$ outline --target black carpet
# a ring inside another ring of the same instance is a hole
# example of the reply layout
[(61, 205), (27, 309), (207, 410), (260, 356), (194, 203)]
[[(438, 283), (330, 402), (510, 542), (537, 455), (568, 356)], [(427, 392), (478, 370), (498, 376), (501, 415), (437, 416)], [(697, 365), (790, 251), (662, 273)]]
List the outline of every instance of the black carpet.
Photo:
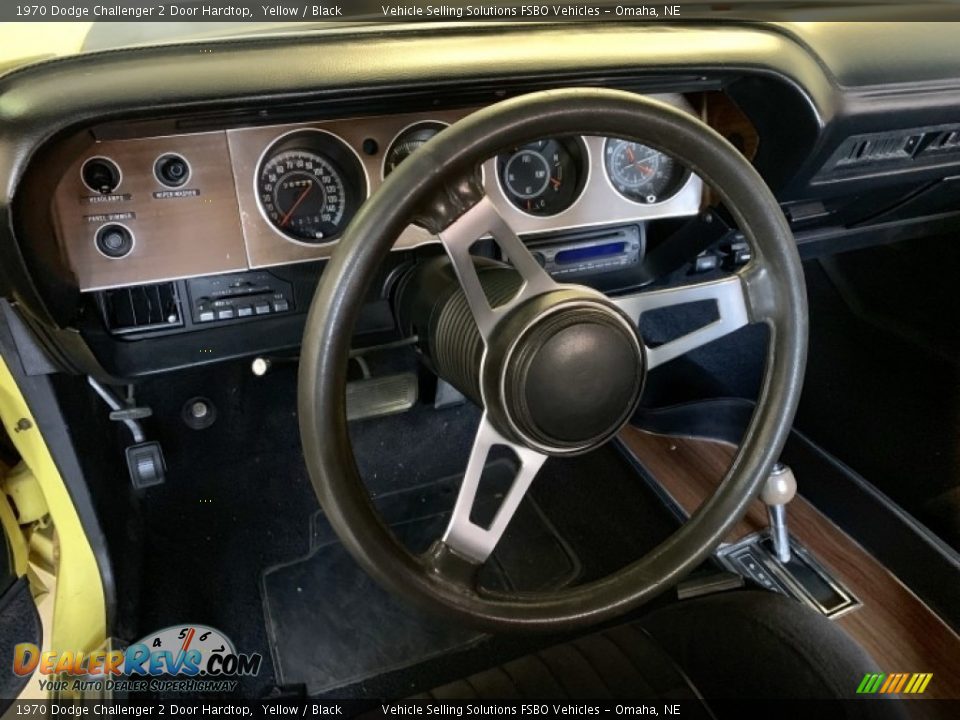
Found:
[[(266, 660), (259, 676), (244, 681), (237, 692), (245, 696), (263, 695), (278, 683), (263, 606), (261, 579), (266, 571), (300, 561), (328, 536), (314, 517), (320, 511), (303, 463), (295, 414), (296, 367), (284, 366), (262, 378), (253, 378), (244, 362), (150, 380), (139, 390), (139, 399), (155, 409), (149, 436), (162, 442), (168, 463), (167, 483), (144, 491), (138, 500), (143, 547), (137, 621), (127, 641), (166, 626), (186, 622), (205, 623), (226, 633), (241, 652), (261, 652)], [(677, 526), (674, 519), (614, 448), (608, 446), (586, 456), (548, 462), (534, 483), (530, 497), (579, 563), (581, 580), (597, 577), (636, 559), (659, 543)], [(373, 498), (380, 499), (462, 472), (480, 414), (470, 404), (438, 411), (422, 403), (404, 415), (353, 423), (351, 434), (361, 471)], [(341, 690), (361, 697), (419, 685), (423, 678), (475, 671), (477, 663), (495, 664), (519, 647), (513, 639), (488, 638), (467, 650), (411, 670), (402, 670)], [(184, 401), (197, 396), (205, 396), (217, 407), (217, 421), (205, 430), (190, 430), (179, 418)], [(291, 616), (290, 629), (307, 639), (320, 635), (322, 615)], [(341, 575), (308, 578), (312, 588), (335, 585)], [(520, 552), (510, 562), (533, 562)], [(337, 571), (354, 565), (346, 558)]]

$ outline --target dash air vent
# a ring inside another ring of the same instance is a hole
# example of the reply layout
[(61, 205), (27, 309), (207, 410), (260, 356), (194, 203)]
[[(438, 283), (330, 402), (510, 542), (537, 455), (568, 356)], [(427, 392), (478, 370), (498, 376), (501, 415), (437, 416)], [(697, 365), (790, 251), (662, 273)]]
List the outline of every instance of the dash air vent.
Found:
[(107, 328), (112, 334), (126, 334), (172, 328), (182, 326), (183, 322), (179, 297), (174, 282), (154, 284), (108, 290), (99, 293), (97, 297), (101, 312)]
[(923, 153), (935, 153), (949, 151), (960, 151), (960, 125), (952, 128), (948, 128), (934, 134), (928, 145), (924, 149)]
[(901, 159), (906, 159), (912, 156), (924, 135), (907, 133), (905, 134), (885, 135), (853, 138), (847, 141), (844, 145), (845, 152), (841, 153), (835, 166), (846, 167), (862, 165), (870, 163)]
[(815, 182), (827, 182), (869, 176), (894, 170), (930, 167), (946, 163), (960, 162), (960, 125), (939, 125), (851, 136), (842, 142), (815, 177)]

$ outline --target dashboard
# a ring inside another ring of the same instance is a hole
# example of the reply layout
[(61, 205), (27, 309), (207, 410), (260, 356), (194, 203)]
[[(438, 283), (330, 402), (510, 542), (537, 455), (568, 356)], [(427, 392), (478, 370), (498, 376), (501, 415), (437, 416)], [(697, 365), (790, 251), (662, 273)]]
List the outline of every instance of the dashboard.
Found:
[[(950, 23), (868, 24), (860, 30), (847, 23), (654, 24), (596, 23), (437, 26), (399, 23), (390, 27), (334, 27), (288, 36), (222, 39), (91, 53), (23, 66), (0, 75), (0, 309), (28, 325), (55, 367), (104, 379), (126, 379), (254, 354), (297, 351), (312, 293), (349, 220), (397, 164), (435, 133), (481, 107), (528, 92), (571, 86), (609, 87), (663, 98), (700, 117), (745, 154), (777, 197), (804, 258), (935, 233), (954, 236), (960, 228), (960, 73)], [(553, 137), (491, 157), (477, 169), (487, 194), (548, 270), (613, 292), (640, 287), (666, 271), (691, 274), (745, 260), (742, 239), (699, 179), (650, 149), (599, 137)], [(398, 240), (361, 313), (360, 335), (379, 336), (396, 328), (387, 297), (391, 279), (404, 265), (439, 249), (429, 231), (411, 224)], [(695, 259), (680, 265), (670, 247), (680, 243)], [(897, 49), (891, 60), (877, 48)]]
[[(79, 149), (56, 188), (53, 211), (59, 242), (82, 292), (264, 268), (326, 259), (358, 208), (404, 158), (444, 128), (477, 108), (397, 114), (141, 138), (95, 140)], [(656, 150), (612, 137), (552, 137), (517, 148), (509, 148), (476, 170), (488, 195), (517, 233), (529, 235), (694, 215), (701, 209), (702, 183), (697, 177)], [(437, 240), (427, 230), (412, 224), (396, 241), (396, 250), (411, 249)], [(692, 113), (690, 104), (679, 94), (659, 97)]]

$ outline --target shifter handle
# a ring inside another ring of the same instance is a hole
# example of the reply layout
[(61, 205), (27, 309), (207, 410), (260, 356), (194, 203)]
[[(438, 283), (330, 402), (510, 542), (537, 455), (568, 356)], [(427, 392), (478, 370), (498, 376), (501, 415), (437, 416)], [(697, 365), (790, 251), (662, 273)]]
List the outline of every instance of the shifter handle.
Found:
[(797, 486), (795, 477), (792, 471), (788, 466), (777, 463), (771, 471), (761, 491), (761, 499), (767, 507), (770, 530), (774, 550), (781, 563), (786, 564), (791, 560), (791, 553), (786, 516), (786, 505), (796, 496)]
[(761, 491), (761, 499), (767, 506), (786, 505), (795, 497), (797, 489), (796, 479), (791, 469), (787, 466), (777, 462), (772, 469)]

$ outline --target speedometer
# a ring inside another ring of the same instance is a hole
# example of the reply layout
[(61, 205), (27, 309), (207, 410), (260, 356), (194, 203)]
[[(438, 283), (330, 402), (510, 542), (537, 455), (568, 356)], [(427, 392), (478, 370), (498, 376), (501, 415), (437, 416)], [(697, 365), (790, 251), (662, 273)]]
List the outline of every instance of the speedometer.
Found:
[(609, 137), (604, 144), (605, 169), (608, 177), (615, 190), (628, 199), (639, 203), (652, 204), (665, 201), (677, 193), (689, 177), (689, 173), (669, 155), (635, 142)]
[(340, 236), (365, 196), (365, 177), (362, 167), (351, 151), (332, 135), (315, 131), (300, 131), (282, 139), (266, 152), (257, 174), (257, 196), (263, 214), (275, 229), (291, 240), (313, 244), (330, 242)]
[(326, 158), (318, 154), (300, 150), (290, 150), (277, 155), (264, 165), (260, 175), (260, 195), (266, 215), (277, 229), (294, 238), (310, 242), (323, 242), (341, 233), (346, 203), (346, 189), (340, 171)]

